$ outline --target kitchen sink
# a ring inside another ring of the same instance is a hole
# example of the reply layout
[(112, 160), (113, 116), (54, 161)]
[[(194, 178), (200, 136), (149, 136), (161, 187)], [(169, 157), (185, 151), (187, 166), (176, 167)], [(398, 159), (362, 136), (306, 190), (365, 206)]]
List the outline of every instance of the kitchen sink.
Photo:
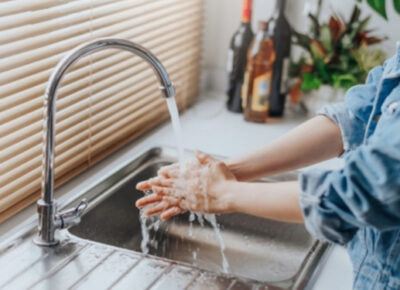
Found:
[[(229, 263), (229, 271), (223, 274), (221, 247), (213, 227), (206, 221), (203, 227), (198, 220), (189, 223), (189, 214), (184, 214), (159, 224), (149, 231), (148, 255), (192, 265), (202, 269), (256, 282), (281, 288), (290, 288), (303, 289), (316, 271), (327, 249), (327, 245), (316, 240), (309, 235), (303, 225), (278, 222), (237, 213), (216, 216), (225, 246), (225, 254)], [(85, 239), (133, 251), (141, 252), (142, 233), (139, 210), (134, 206), (136, 200), (144, 195), (134, 188), (138, 182), (155, 176), (159, 168), (176, 161), (177, 152), (171, 148), (154, 148), (144, 153), (126, 166), (99, 183), (83, 195), (89, 202), (89, 207), (80, 224), (70, 229), (70, 234)], [(294, 172), (259, 181), (267, 182), (294, 180), (298, 177)]]

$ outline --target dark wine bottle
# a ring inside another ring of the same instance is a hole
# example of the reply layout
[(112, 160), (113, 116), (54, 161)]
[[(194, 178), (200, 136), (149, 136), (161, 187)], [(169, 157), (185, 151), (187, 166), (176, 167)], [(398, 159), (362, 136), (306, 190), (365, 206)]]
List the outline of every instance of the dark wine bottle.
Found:
[(276, 57), (273, 70), (272, 87), (269, 102), (269, 115), (272, 116), (279, 117), (283, 115), (285, 103), (285, 99), (288, 92), (288, 78), (290, 59), (291, 37), (292, 34), (291, 27), (284, 13), (285, 11), (286, 0), (277, 0), (276, 7), (274, 12), (269, 22), (269, 27), (274, 39), (274, 48), (276, 53)]
[(228, 74), (228, 83), (227, 94), (228, 98), (227, 105), (228, 110), (239, 113), (242, 112), (241, 87), (242, 87), (247, 58), (247, 51), (254, 35), (251, 27), (252, 5), (252, 0), (243, 0), (242, 15), (241, 23), (239, 28), (232, 37), (228, 54), (227, 68)]

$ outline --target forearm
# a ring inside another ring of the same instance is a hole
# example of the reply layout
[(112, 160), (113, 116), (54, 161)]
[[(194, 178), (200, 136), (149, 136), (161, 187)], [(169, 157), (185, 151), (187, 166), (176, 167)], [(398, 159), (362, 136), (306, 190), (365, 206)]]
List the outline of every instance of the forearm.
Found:
[(227, 182), (225, 191), (230, 193), (230, 210), (233, 212), (239, 212), (270, 219), (288, 222), (303, 222), (303, 218), (299, 201), (299, 185), (297, 181), (293, 182), (271, 183), (256, 183), (238, 182)]
[(255, 151), (229, 160), (225, 162), (237, 179), (242, 181), (246, 181), (304, 167), (338, 156), (343, 152), (343, 146), (340, 130), (335, 123), (325, 116), (317, 116), (294, 129), (278, 139)]

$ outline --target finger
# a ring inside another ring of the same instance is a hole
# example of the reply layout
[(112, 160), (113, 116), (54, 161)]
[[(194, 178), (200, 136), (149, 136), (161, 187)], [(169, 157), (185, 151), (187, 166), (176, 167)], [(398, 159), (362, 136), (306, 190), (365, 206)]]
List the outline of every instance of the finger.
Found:
[(175, 182), (175, 180), (173, 179), (160, 178), (157, 183), (158, 184), (154, 184), (154, 186), (158, 186), (162, 187), (171, 188), (174, 186)]
[(173, 194), (173, 190), (170, 188), (158, 186), (153, 186), (152, 188), (153, 192), (158, 194), (161, 195), (171, 195)]
[(179, 167), (175, 167), (177, 168), (173, 168), (167, 171), (161, 171), (159, 172), (159, 176), (162, 178), (170, 179), (171, 178), (178, 178), (180, 176), (180, 172)]
[(151, 189), (151, 187), (155, 185), (159, 185), (159, 177), (154, 177), (149, 179), (138, 183), (136, 187), (138, 190), (142, 190), (142, 191)]
[(162, 195), (162, 200), (169, 203), (171, 205), (179, 205), (180, 201), (180, 199), (175, 197), (164, 195), (163, 197)]
[(158, 177), (154, 177), (150, 179), (149, 178), (149, 182), (153, 188), (154, 185), (155, 186), (161, 185), (160, 184), (160, 178)]
[(149, 180), (145, 180), (147, 181), (143, 181), (136, 184), (136, 189), (142, 191), (151, 189), (151, 184)]
[(175, 206), (168, 209), (161, 214), (160, 217), (162, 220), (166, 220), (175, 216), (179, 214), (181, 214), (185, 212), (184, 210), (176, 206)]
[(168, 209), (169, 208), (169, 204), (166, 202), (163, 201), (150, 208), (145, 210), (145, 214), (148, 216), (151, 216), (159, 213)]
[(190, 204), (187, 200), (183, 199), (182, 198), (179, 202), (179, 208), (187, 210), (195, 211), (195, 209), (192, 205), (191, 207)]
[(149, 204), (161, 201), (163, 198), (162, 196), (153, 193), (153, 194), (141, 198), (136, 201), (136, 207), (140, 208)]
[(158, 170), (157, 174), (166, 178), (170, 178), (171, 177), (169, 173), (178, 169), (179, 169), (179, 165), (176, 163), (172, 164), (167, 166), (165, 166)]
[(202, 152), (198, 150), (196, 150), (195, 153), (195, 155), (197, 159), (200, 163), (204, 165), (208, 165), (216, 161), (216, 160), (209, 155)]

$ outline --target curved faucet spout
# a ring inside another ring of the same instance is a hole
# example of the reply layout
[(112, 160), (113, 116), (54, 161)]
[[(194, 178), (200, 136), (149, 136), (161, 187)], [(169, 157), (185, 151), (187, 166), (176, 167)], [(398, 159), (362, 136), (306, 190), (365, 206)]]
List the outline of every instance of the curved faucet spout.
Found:
[[(42, 198), (37, 202), (39, 218), (38, 235), (35, 240), (35, 243), (41, 246), (49, 246), (56, 245), (58, 242), (55, 237), (55, 233), (57, 229), (70, 227), (70, 225), (66, 223), (62, 213), (57, 213), (56, 203), (54, 199), (54, 159), (55, 147), (54, 145), (55, 135), (56, 96), (58, 87), (61, 82), (64, 75), (73, 64), (82, 57), (107, 48), (115, 48), (131, 52), (149, 63), (156, 74), (161, 84), (160, 88), (165, 98), (175, 97), (175, 90), (164, 67), (158, 59), (147, 49), (137, 44), (123, 39), (108, 38), (101, 39), (79, 46), (66, 55), (58, 64), (49, 79), (45, 94), (44, 102), (46, 111), (45, 120), (45, 139), (43, 173), (44, 182), (42, 187)], [(79, 221), (82, 211), (76, 211), (76, 216), (71, 217), (71, 212), (75, 214), (75, 211), (70, 211), (68, 220), (71, 220), (71, 225), (75, 224)]]

